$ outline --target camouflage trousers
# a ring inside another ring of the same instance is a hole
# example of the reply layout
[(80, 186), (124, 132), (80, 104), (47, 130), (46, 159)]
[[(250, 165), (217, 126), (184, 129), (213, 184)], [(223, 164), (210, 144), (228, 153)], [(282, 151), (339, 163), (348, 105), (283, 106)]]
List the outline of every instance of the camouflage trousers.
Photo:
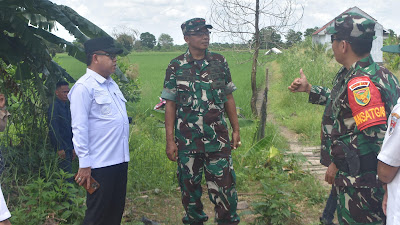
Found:
[(233, 168), (231, 155), (230, 151), (205, 153), (191, 153), (178, 151), (178, 165), (177, 174), (182, 196), (182, 203), (186, 213), (182, 220), (184, 224), (189, 224), (208, 221), (208, 217), (203, 210), (203, 205), (201, 201), (202, 191), (201, 183), (203, 171), (204, 172), (208, 190), (209, 198), (214, 205), (215, 215), (215, 219), (218, 224), (238, 224), (240, 220), (236, 211), (238, 198), (235, 187), (236, 181), (236, 177)]
[(386, 224), (386, 218), (383, 212), (382, 207), (382, 203), (384, 192), (384, 188), (361, 188), (349, 187), (335, 186), (335, 193), (337, 196), (338, 201), (337, 212), (338, 220), (340, 225), (377, 225)]

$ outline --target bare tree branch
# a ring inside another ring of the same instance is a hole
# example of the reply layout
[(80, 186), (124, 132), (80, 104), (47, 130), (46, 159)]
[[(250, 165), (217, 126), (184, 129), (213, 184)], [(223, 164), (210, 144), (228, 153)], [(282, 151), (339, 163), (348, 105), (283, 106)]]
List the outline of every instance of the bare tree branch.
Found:
[[(210, 18), (215, 30), (218, 32), (227, 34), (231, 41), (242, 44), (247, 43), (253, 55), (253, 64), (251, 74), (252, 97), (251, 102), (252, 113), (257, 116), (256, 101), (257, 95), (256, 80), (256, 76), (258, 61), (258, 57), (261, 41), (260, 31), (265, 29), (270, 31), (270, 35), (263, 35), (265, 39), (269, 36), (270, 40), (262, 40), (266, 43), (271, 43), (274, 41), (273, 37), (280, 37), (276, 34), (283, 34), (298, 24), (303, 14), (304, 10), (303, 6), (298, 6), (295, 0), (213, 0), (211, 5)], [(302, 10), (299, 18), (295, 17), (297, 10)]]

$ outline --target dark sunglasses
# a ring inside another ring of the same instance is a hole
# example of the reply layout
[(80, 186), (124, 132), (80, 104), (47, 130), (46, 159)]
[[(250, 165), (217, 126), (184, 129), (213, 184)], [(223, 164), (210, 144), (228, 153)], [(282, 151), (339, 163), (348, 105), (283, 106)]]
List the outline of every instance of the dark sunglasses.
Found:
[(98, 55), (103, 55), (107, 56), (112, 60), (113, 60), (118, 56), (116, 54), (102, 53), (92, 53)]
[(334, 40), (341, 41), (341, 39), (337, 38), (332, 35), (331, 36), (331, 43), (335, 42), (334, 41)]
[(212, 33), (209, 31), (197, 31), (192, 33), (187, 33), (187, 35), (191, 36), (202, 37), (203, 35), (208, 36)]

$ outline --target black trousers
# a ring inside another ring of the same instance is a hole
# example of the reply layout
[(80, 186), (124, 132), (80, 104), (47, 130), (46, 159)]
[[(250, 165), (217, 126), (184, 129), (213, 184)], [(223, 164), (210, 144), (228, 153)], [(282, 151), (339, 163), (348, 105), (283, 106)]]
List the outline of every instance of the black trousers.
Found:
[(100, 188), (92, 194), (87, 193), (86, 203), (87, 207), (83, 224), (86, 225), (120, 225), (125, 205), (128, 163), (128, 162), (97, 169), (92, 169), (91, 173), (93, 178), (100, 184)]

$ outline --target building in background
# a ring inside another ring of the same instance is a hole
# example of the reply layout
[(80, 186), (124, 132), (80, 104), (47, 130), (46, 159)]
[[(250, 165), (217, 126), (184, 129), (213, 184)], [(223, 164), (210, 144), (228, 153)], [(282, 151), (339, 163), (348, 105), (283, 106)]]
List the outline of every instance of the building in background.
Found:
[[(373, 42), (371, 52), (372, 57), (374, 61), (379, 63), (383, 62), (383, 55), (381, 49), (383, 46), (383, 41), (388, 35), (388, 33), (385, 28), (372, 17), (357, 7), (356, 6), (351, 8), (350, 8), (340, 14), (339, 16), (345, 13), (350, 12), (354, 12), (362, 15), (376, 22), (375, 29), (375, 34), (376, 38)], [(322, 44), (328, 43), (330, 49), (331, 45), (331, 41), (330, 34), (326, 34), (326, 28), (329, 27), (334, 26), (334, 21), (335, 17), (332, 20), (316, 31), (312, 34), (312, 39), (313, 43), (317, 43)]]

